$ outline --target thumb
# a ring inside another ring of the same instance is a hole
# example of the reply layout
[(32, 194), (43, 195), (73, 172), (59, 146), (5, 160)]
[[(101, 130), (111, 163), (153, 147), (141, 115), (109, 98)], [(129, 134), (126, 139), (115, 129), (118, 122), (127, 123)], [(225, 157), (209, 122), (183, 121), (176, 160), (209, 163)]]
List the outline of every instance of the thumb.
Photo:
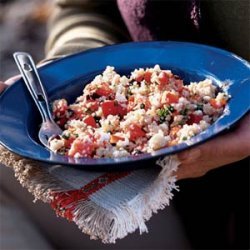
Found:
[(0, 94), (7, 86), (4, 82), (0, 81)]
[(6, 82), (0, 81), (0, 93), (4, 91), (4, 89), (5, 89), (19, 79), (20, 79), (21, 76), (20, 75), (16, 75), (16, 76), (10, 78), (5, 81)]
[(248, 156), (250, 152), (249, 145), (250, 138), (249, 137), (249, 125), (244, 124), (238, 127), (237, 131), (233, 131), (228, 133), (224, 135), (219, 136), (201, 145), (189, 150), (183, 152), (177, 155), (181, 163), (178, 170), (176, 174), (178, 179), (198, 177), (203, 175), (210, 170), (220, 167), (227, 164), (241, 160)]

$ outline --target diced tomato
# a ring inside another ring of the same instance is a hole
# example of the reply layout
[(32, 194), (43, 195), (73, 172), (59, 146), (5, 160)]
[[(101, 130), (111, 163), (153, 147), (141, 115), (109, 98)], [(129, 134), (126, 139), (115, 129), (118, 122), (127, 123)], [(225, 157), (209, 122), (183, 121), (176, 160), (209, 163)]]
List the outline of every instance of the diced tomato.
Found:
[(73, 157), (78, 153), (81, 155), (79, 156), (87, 157), (91, 157), (92, 154), (95, 149), (95, 147), (93, 141), (87, 139), (83, 139), (77, 138), (72, 144), (72, 145), (69, 151), (68, 150), (68, 155), (72, 157)]
[(174, 85), (175, 90), (179, 92), (181, 92), (183, 90), (184, 86), (183, 85), (183, 81), (179, 79), (176, 79)]
[(103, 113), (104, 117), (107, 117), (109, 115), (119, 115), (123, 116), (127, 113), (127, 109), (125, 108), (115, 101), (106, 101), (102, 103), (101, 106)]
[(135, 141), (137, 139), (141, 137), (143, 137), (147, 134), (141, 129), (141, 127), (135, 124), (131, 124), (133, 125), (130, 125), (129, 130), (130, 136), (130, 140)]
[(88, 125), (93, 127), (96, 128), (97, 126), (96, 122), (93, 116), (90, 115), (88, 116), (82, 121)]
[(138, 82), (140, 82), (144, 79), (144, 75), (143, 74), (138, 76), (137, 76), (135, 80)]
[(138, 82), (140, 82), (144, 80), (148, 83), (150, 83), (151, 79), (151, 77), (152, 73), (148, 71), (146, 72), (145, 73), (138, 76), (137, 76), (135, 80)]
[(60, 126), (58, 127), (64, 128), (65, 123), (66, 125), (67, 119), (66, 117), (61, 117), (63, 118), (58, 118), (60, 119), (55, 122)]
[(102, 83), (100, 87), (95, 91), (96, 94), (100, 96), (106, 96), (106, 97), (112, 94), (113, 92), (112, 88), (111, 90), (108, 83)]
[(160, 72), (159, 76), (158, 77), (158, 78), (160, 82), (160, 83), (164, 84), (168, 84), (169, 82), (169, 77), (167, 73), (165, 72)]
[(209, 102), (210, 104), (213, 108), (217, 109), (221, 108), (226, 105), (227, 101), (224, 99), (223, 99), (219, 101), (217, 101), (217, 100), (213, 98), (212, 100), (211, 98)]
[(134, 100), (134, 96), (129, 96), (128, 101), (127, 109), (129, 113), (131, 110), (133, 110), (133, 109), (135, 105)]
[(84, 115), (82, 111), (80, 110), (73, 110), (73, 115), (68, 119), (71, 120), (76, 119), (77, 120), (82, 119)]
[(172, 127), (169, 134), (171, 138), (176, 138), (177, 137), (177, 133), (181, 128), (181, 126), (174, 126), (176, 127)]
[(97, 101), (91, 100), (86, 103), (91, 103), (88, 105), (90, 110), (93, 111), (93, 112), (98, 110), (99, 105)]
[(115, 105), (114, 101), (106, 101), (102, 103), (101, 106), (103, 113), (104, 117), (106, 117), (111, 114), (112, 115), (117, 115), (117, 109)]
[(146, 72), (145, 72), (144, 76), (144, 80), (148, 83), (152, 82), (151, 81), (151, 79), (152, 73), (148, 71)]
[(168, 104), (177, 103), (179, 100), (179, 96), (175, 94), (169, 93), (167, 93), (166, 97), (166, 101)]
[(123, 137), (115, 135), (111, 135), (110, 139), (110, 143), (116, 143), (120, 140), (124, 141), (125, 139)]
[(198, 115), (191, 113), (189, 116), (189, 118), (187, 122), (188, 125), (191, 125), (195, 123), (197, 124), (201, 121), (203, 116), (202, 115)]
[(168, 85), (169, 81), (169, 77), (167, 73), (165, 72), (161, 72), (158, 77), (160, 84), (159, 82), (159, 87), (158, 85), (159, 90), (161, 90), (166, 89), (164, 88)]
[(214, 108), (218, 108), (217, 101), (215, 99), (211, 99), (209, 102), (212, 107)]
[(73, 142), (76, 138), (72, 137), (70, 137), (70, 138), (66, 140), (65, 138), (64, 142), (64, 146), (67, 148), (70, 148)]
[(124, 107), (120, 105), (117, 106), (117, 111), (118, 115), (125, 116), (127, 113), (127, 108)]

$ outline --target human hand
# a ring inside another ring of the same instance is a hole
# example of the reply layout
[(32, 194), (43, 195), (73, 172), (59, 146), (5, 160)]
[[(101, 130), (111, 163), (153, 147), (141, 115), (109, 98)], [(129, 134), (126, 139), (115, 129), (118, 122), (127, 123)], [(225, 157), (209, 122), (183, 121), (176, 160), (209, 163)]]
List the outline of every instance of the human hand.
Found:
[(0, 93), (3, 92), (4, 88), (5, 89), (16, 81), (20, 78), (20, 75), (16, 75), (16, 76), (10, 78), (4, 82), (2, 81), (0, 81)]
[(177, 169), (176, 175), (178, 180), (190, 178), (200, 177), (204, 175), (209, 171), (216, 168), (238, 161), (242, 160), (250, 155), (250, 114), (243, 118), (235, 129), (231, 131), (226, 134), (219, 136), (201, 145), (188, 150), (182, 152), (177, 155), (181, 163), (178, 170)]
[[(10, 78), (5, 81), (0, 81), (0, 95), (1, 93), (1, 92), (5, 91), (3, 90), (5, 89), (9, 86), (13, 84), (13, 83), (21, 78), (21, 75), (18, 75), (14, 76)], [(37, 68), (38, 68), (47, 64), (53, 61), (52, 59), (46, 59), (48, 60), (44, 60), (38, 63)]]

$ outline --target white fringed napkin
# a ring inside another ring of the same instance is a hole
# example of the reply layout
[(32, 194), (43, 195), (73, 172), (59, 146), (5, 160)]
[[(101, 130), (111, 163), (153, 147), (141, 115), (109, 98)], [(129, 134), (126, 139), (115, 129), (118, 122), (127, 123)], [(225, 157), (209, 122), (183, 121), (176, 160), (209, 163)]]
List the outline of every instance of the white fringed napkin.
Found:
[(36, 200), (41, 200), (50, 204), (56, 212), (56, 214), (76, 223), (80, 230), (89, 235), (93, 239), (100, 239), (105, 243), (115, 243), (116, 239), (124, 238), (127, 234), (139, 229), (140, 233), (147, 232), (147, 227), (145, 222), (151, 218), (152, 214), (168, 205), (173, 196), (172, 191), (178, 187), (175, 184), (176, 180), (174, 173), (177, 169), (179, 163), (175, 156), (168, 157), (158, 162), (150, 168), (124, 172), (109, 172), (109, 173), (85, 171), (67, 166), (50, 166), (37, 162), (25, 159), (11, 153), (0, 146), (0, 162), (5, 165), (12, 167), (19, 182), (33, 194)]

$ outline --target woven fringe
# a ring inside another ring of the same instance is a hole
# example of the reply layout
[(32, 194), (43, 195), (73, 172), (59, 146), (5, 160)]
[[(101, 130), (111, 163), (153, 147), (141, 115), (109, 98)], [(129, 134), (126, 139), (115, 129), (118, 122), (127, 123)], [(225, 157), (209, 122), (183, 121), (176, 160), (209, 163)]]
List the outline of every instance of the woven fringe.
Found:
[(51, 197), (50, 193), (54, 191), (62, 191), (65, 184), (59, 181), (54, 178), (47, 172), (46, 167), (39, 167), (37, 162), (26, 159), (12, 153), (1, 146), (0, 147), (0, 163), (6, 166), (10, 167), (14, 170), (15, 176), (22, 186), (26, 188), (29, 192), (33, 194), (35, 198), (34, 203), (37, 199), (47, 203), (51, 202), (52, 197)]
[[(140, 234), (148, 231), (145, 222), (149, 220), (153, 213), (157, 213), (158, 210), (163, 209), (168, 205), (173, 196), (172, 191), (178, 189), (175, 184), (176, 180), (172, 173), (177, 170), (178, 162), (174, 157), (168, 157), (156, 163), (163, 168), (156, 180), (144, 190), (140, 191), (138, 195), (134, 197), (131, 201), (125, 201), (118, 207), (116, 207), (110, 211), (101, 207), (96, 205), (93, 201), (89, 200), (79, 201), (75, 208), (73, 221), (77, 224), (80, 230), (89, 235), (91, 239), (101, 239), (103, 243), (115, 243), (116, 239), (120, 239), (133, 232), (139, 229)], [(16, 177), (23, 187), (27, 188), (34, 196), (36, 201), (38, 199), (48, 203), (52, 202), (51, 192), (64, 191), (65, 184), (52, 177), (48, 172), (45, 167), (39, 167), (35, 161), (24, 159), (12, 153), (0, 146), (0, 162), (5, 165), (13, 168)]]
[(90, 235), (92, 239), (101, 239), (103, 243), (115, 243), (117, 239), (122, 239), (130, 233), (132, 233), (138, 229), (141, 234), (148, 231), (145, 222), (149, 220), (153, 213), (157, 213), (158, 210), (163, 209), (168, 205), (173, 196), (172, 190), (178, 190), (178, 188), (175, 184), (177, 178), (172, 174), (176, 171), (179, 164), (175, 157), (167, 157), (156, 163), (163, 168), (158, 177), (150, 186), (141, 192), (130, 201), (123, 202), (119, 207), (116, 207), (109, 211), (97, 205), (90, 200), (81, 201), (76, 207), (74, 211), (74, 217), (73, 221), (78, 225), (79, 229), (86, 234)]

